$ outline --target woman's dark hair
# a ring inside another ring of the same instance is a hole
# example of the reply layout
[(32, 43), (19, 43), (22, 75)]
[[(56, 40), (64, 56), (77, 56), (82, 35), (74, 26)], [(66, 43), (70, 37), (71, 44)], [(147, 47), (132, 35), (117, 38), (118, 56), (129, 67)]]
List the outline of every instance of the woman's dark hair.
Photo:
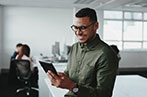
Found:
[(30, 47), (28, 45), (24, 44), (22, 47), (22, 53), (28, 57), (30, 56)]
[(97, 22), (97, 18), (96, 11), (94, 9), (88, 8), (84, 8), (80, 10), (74, 15), (77, 17), (89, 17), (89, 19), (93, 22)]

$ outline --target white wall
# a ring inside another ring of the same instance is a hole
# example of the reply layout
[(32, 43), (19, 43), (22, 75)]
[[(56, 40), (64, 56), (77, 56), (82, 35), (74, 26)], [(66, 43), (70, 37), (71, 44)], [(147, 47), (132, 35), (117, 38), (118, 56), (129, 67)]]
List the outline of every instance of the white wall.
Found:
[(3, 42), (5, 45), (4, 44), (3, 59), (3, 64), (2, 68), (8, 68), (9, 66), (9, 60), (11, 55), (15, 49), (15, 45), (20, 42), (25, 43), (29, 45), (32, 51), (31, 54), (34, 55), (38, 55), (41, 53), (43, 53), (45, 55), (49, 55), (51, 52), (51, 45), (54, 44), (55, 41), (57, 41), (61, 42), (60, 47), (61, 45), (61, 48), (64, 43), (68, 44), (72, 44), (73, 42), (72, 37), (73, 39), (74, 34), (70, 28), (73, 22), (73, 9), (69, 9), (49, 8), (41, 8), (21, 7), (4, 7), (4, 29)]
[(1, 71), (2, 59), (2, 21), (3, 23), (2, 19), (3, 20), (2, 14), (3, 16), (2, 11), (2, 6), (0, 6), (0, 69)]

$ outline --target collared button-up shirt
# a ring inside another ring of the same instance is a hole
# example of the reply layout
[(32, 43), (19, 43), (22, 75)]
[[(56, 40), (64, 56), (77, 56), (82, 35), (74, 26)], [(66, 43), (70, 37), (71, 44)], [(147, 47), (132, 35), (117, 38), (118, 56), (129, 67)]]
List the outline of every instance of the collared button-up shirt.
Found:
[(70, 91), (64, 96), (67, 97), (111, 97), (116, 76), (118, 67), (118, 59), (116, 55), (110, 47), (104, 42), (100, 39), (98, 35), (97, 35), (95, 39), (93, 40), (83, 44), (78, 42), (73, 45), (70, 52), (69, 56), (69, 60), (67, 66), (67, 67), (64, 73), (73, 81), (78, 84), (79, 88), (79, 90), (78, 94), (75, 94), (71, 91)]

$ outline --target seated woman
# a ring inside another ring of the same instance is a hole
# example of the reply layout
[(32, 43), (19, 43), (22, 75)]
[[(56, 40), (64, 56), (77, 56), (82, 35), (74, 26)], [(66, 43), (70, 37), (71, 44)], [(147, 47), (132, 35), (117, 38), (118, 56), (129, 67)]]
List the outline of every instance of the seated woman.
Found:
[(31, 64), (30, 65), (31, 71), (34, 71), (34, 68), (32, 63), (33, 63), (31, 58), (30, 57), (30, 47), (28, 45), (24, 44), (24, 46), (23, 44), (19, 53), (16, 57), (16, 59), (22, 59), (29, 60)]

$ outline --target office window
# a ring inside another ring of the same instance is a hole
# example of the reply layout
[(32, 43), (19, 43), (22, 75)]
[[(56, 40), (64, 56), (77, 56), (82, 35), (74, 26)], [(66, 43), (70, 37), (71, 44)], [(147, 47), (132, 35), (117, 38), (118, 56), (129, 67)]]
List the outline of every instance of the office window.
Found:
[(143, 48), (147, 49), (147, 42), (144, 42), (143, 44)]
[(122, 19), (122, 12), (120, 11), (104, 11), (104, 18), (113, 19)]
[[(104, 18), (103, 35), (104, 41), (108, 43), (109, 45), (114, 44), (118, 46), (120, 50), (121, 49), (123, 50), (128, 49), (142, 49), (147, 48), (147, 16), (147, 12), (145, 13), (141, 12), (137, 12), (119, 11), (110, 11), (106, 10), (108, 11), (104, 11)], [(118, 14), (119, 12), (119, 16)]]
[(142, 20), (142, 13), (133, 13), (133, 18), (135, 19)]
[(147, 22), (144, 22), (144, 28), (143, 33), (144, 31), (143, 36), (144, 41), (143, 44), (143, 48), (147, 49)]
[(113, 44), (117, 45), (117, 46), (121, 51), (122, 47), (122, 41), (112, 41), (108, 40), (110, 41), (105, 41), (108, 45), (112, 45)]
[(124, 18), (127, 19), (132, 19), (141, 20), (142, 18), (142, 13), (136, 12), (124, 12)]
[(141, 30), (142, 32), (142, 22), (129, 21), (125, 21), (124, 24), (124, 40), (138, 41), (141, 41), (142, 39), (142, 35)]
[(129, 12), (125, 12), (124, 17), (126, 19), (132, 19), (132, 14)]
[(144, 31), (143, 37), (144, 35), (144, 40), (147, 41), (147, 22), (144, 22), (144, 28), (143, 33)]
[[(121, 40), (122, 36), (122, 30), (119, 29), (122, 29), (122, 21), (111, 21), (107, 20), (105, 21), (104, 22), (104, 33), (105, 31), (104, 36), (104, 40)], [(114, 31), (114, 29), (115, 29), (115, 30)]]
[(137, 42), (124, 42), (124, 48), (127, 49), (140, 49), (141, 47), (141, 43)]
[(144, 13), (144, 20), (147, 20), (147, 13)]

